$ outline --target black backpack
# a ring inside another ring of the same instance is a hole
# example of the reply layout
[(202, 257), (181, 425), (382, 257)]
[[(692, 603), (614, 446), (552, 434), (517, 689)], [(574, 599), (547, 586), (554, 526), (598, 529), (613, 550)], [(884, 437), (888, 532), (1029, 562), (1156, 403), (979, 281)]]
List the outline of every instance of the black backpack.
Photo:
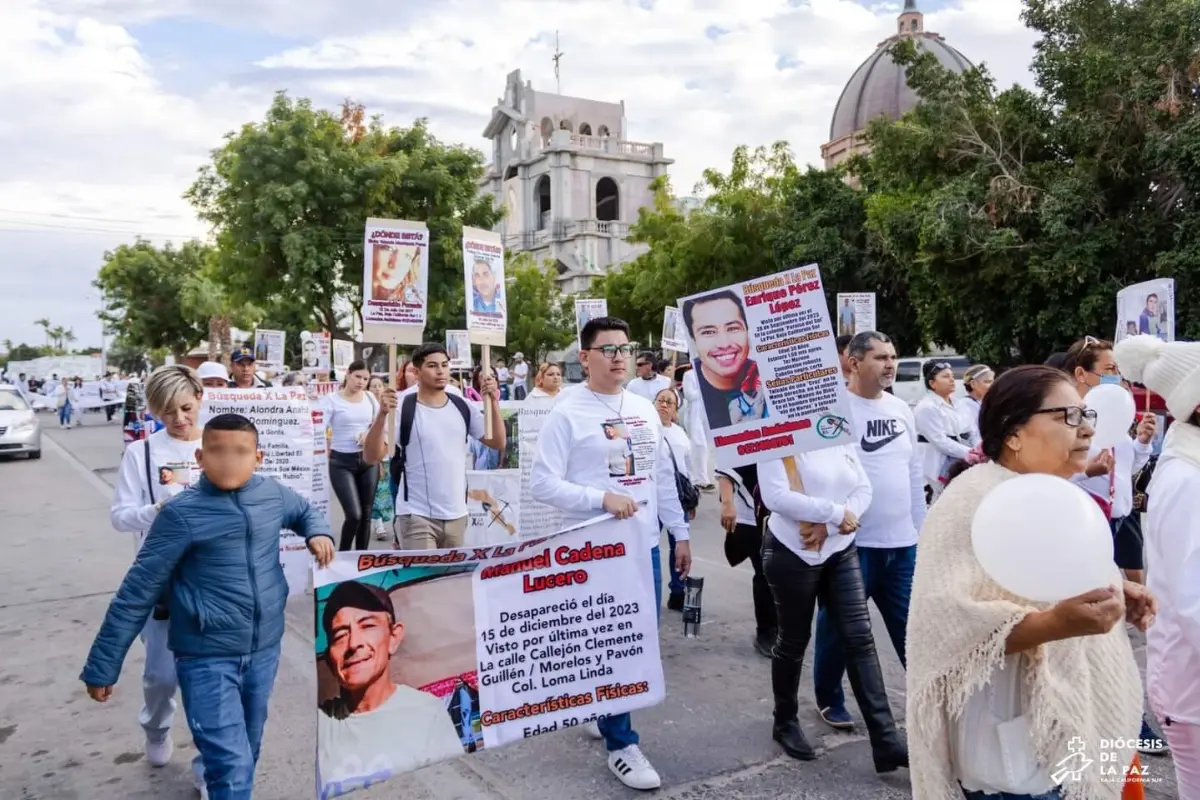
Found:
[[(390, 475), (393, 485), (403, 485), (403, 500), (408, 501), (408, 490), (407, 477), (405, 469), (406, 449), (411, 439), (411, 435), (416, 413), (417, 393), (414, 392), (403, 397), (400, 409), (400, 423), (399, 440), (396, 444), (390, 464)], [(448, 400), (454, 404), (462, 416), (465, 428), (469, 438), (471, 409), (466, 400), (462, 396), (447, 392)]]

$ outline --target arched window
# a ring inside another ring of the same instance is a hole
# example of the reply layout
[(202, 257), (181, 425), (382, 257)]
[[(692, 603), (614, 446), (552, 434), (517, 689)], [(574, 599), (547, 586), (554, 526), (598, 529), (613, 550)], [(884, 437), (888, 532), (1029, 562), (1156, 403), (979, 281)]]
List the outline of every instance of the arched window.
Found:
[(910, 24), (911, 31), (916, 32), (918, 29), (918, 23), (916, 19), (913, 19)]
[(550, 179), (548, 175), (542, 175), (537, 179), (534, 189), (534, 206), (537, 211), (538, 230), (547, 229), (552, 212)]
[(504, 176), (504, 180), (509, 180), (517, 177), (518, 173), (518, 168), (514, 165), (510, 165), (506, 170)]
[(592, 131), (591, 126), (586, 122), (580, 124), (579, 131), (580, 136), (592, 136)]
[(569, 120), (565, 119), (560, 121), (559, 126), (560, 130), (565, 130), (569, 132), (573, 132), (572, 124)]
[(619, 220), (620, 216), (619, 190), (616, 182), (612, 178), (604, 177), (597, 182), (595, 190), (596, 219), (600, 221), (614, 221)]
[(610, 133), (609, 128), (605, 125), (601, 125), (598, 130), (598, 136), (604, 138), (609, 137)]
[(543, 147), (549, 144), (553, 131), (553, 123), (549, 117), (543, 117), (540, 124)]

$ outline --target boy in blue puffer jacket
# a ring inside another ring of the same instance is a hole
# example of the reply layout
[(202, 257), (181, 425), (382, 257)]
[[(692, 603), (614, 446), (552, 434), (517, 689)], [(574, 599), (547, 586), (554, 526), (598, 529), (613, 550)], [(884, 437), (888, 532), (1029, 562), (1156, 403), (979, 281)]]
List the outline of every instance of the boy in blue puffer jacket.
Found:
[(249, 800), (271, 693), (278, 666), (288, 588), (279, 559), (279, 531), (285, 527), (303, 536), (320, 566), (328, 565), (336, 551), (327, 521), (303, 498), (274, 480), (254, 473), (262, 461), (256, 426), (243, 416), (225, 413), (207, 422), (196, 458), (203, 472), (202, 480), (167, 503), (154, 522), (135, 561), (112, 600), (81, 675), (91, 698), (103, 703), (110, 698), (128, 650), (160, 598), (167, 597), (169, 610), (169, 647), (175, 656), (178, 679), (189, 726), (204, 764), (204, 782), (209, 800)]

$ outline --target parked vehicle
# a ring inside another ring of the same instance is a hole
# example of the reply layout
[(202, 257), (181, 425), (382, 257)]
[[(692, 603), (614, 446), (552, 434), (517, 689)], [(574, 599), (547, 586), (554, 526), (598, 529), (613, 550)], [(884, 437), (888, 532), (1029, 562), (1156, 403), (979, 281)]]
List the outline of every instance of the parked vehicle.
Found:
[(7, 385), (0, 385), (0, 456), (13, 455), (23, 453), (31, 459), (41, 458), (41, 424), (35, 412), (15, 386)]
[(922, 369), (926, 362), (945, 362), (950, 364), (956, 380), (956, 396), (966, 396), (966, 391), (961, 380), (965, 371), (971, 365), (971, 361), (965, 357), (953, 355), (951, 356), (903, 357), (898, 360), (896, 379), (893, 392), (898, 397), (902, 399), (911, 407), (916, 405), (924, 397), (926, 390), (923, 382)]

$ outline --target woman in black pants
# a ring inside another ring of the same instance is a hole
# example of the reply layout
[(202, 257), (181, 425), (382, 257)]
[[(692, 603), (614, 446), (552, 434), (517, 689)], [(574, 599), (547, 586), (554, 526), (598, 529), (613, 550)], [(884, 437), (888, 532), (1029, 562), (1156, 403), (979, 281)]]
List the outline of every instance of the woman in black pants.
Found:
[(363, 457), (363, 441), (379, 410), (378, 401), (366, 390), (371, 376), (365, 361), (358, 360), (349, 365), (343, 387), (339, 392), (326, 396), (323, 402), (326, 428), (331, 432), (330, 483), (344, 514), (340, 545), (342, 551), (367, 549), (370, 529), (371, 512), (379, 476), (379, 466), (367, 464)]
[(845, 649), (850, 682), (869, 734), (875, 768), (880, 774), (908, 766), (907, 750), (899, 735), (889, 704), (876, 650), (853, 535), (871, 500), (871, 486), (852, 444), (798, 454), (791, 476), (782, 459), (758, 464), (760, 499), (771, 513), (763, 543), (763, 569), (776, 604), (778, 635), (772, 655), (772, 684), (774, 699), (773, 737), (790, 757), (811, 761), (815, 756), (798, 723), (798, 692), (803, 658), (809, 641), (817, 600), (830, 613)]

